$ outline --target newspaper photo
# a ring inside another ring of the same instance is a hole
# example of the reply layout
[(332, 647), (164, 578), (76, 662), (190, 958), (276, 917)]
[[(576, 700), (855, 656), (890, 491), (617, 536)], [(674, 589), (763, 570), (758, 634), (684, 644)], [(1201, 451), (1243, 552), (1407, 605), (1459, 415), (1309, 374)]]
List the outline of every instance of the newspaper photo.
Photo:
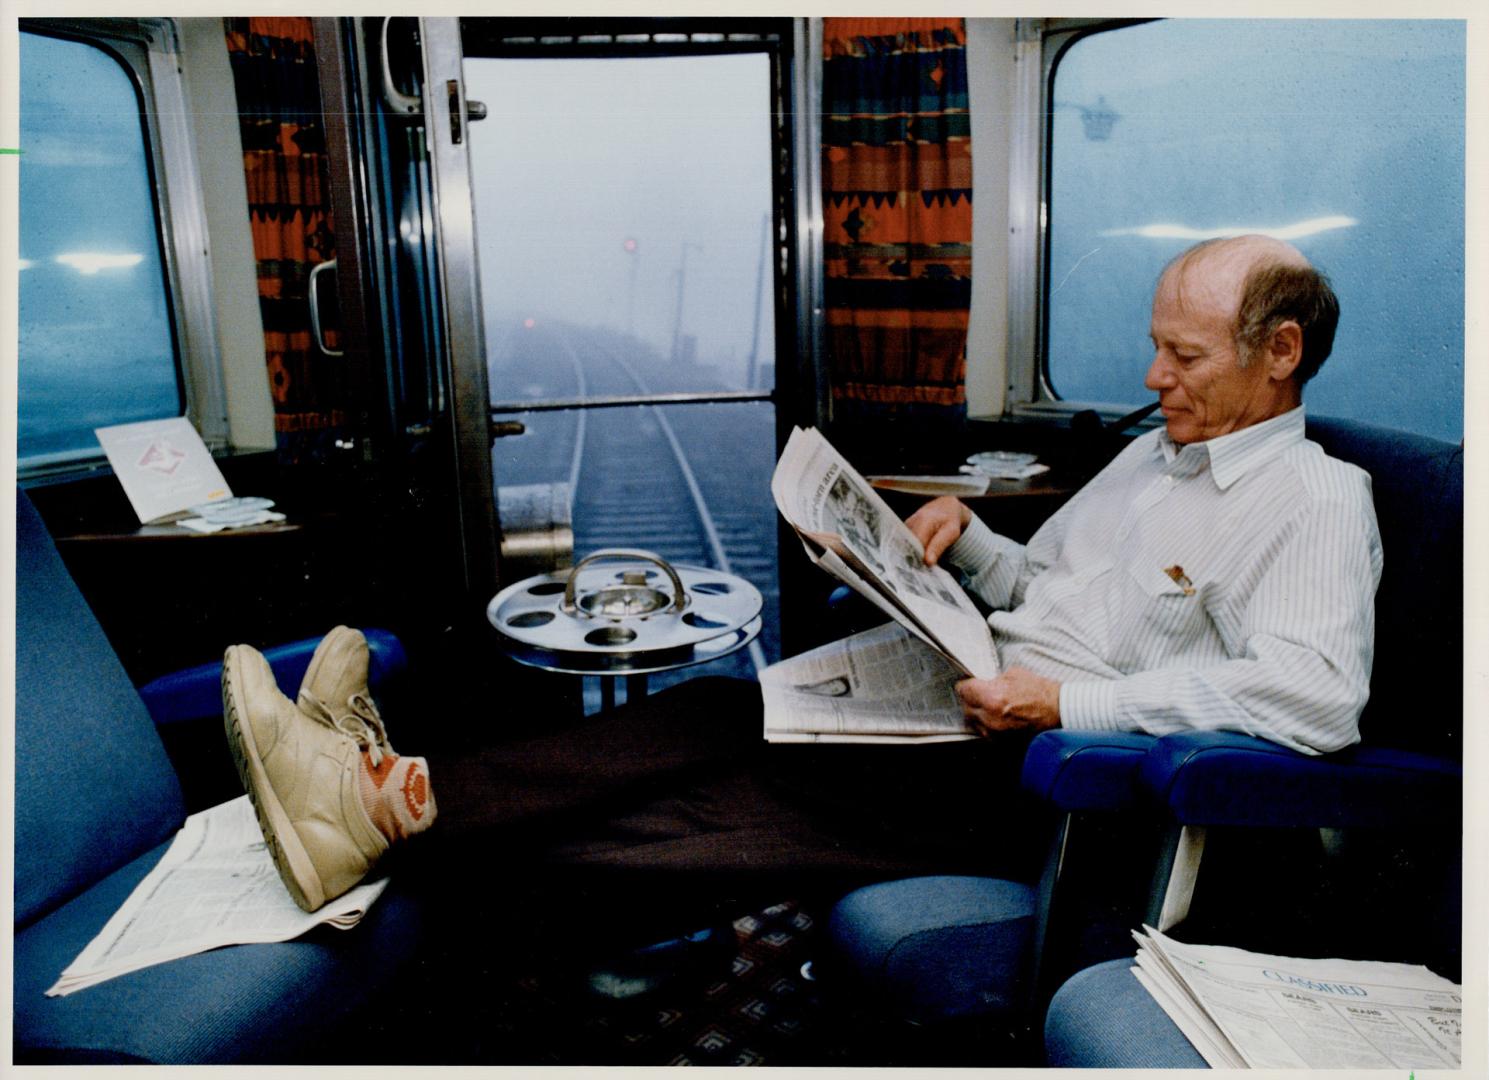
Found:
[(942, 568), (925, 566), (923, 546), (870, 485), (816, 430), (795, 428), (772, 476), (772, 492), (781, 515), (797, 532), (814, 562), (862, 595), (942, 655), (963, 675), (990, 679), (999, 673), (999, 663), (987, 623), (957, 582)]
[(880, 742), (888, 740), (910, 742), (962, 740), (976, 737), (968, 730), (954, 686), (961, 676), (940, 654), (894, 622), (775, 664), (761, 672), (766, 740), (774, 742)]
[(1305, 959), (1258, 954), (1235, 948), (1181, 944), (1147, 926), (1134, 935), (1139, 945), (1134, 973), (1213, 1068), (1397, 1068), (1459, 1068), (1461, 1061), (1462, 991), (1457, 985), (1418, 965), (1333, 959)]
[(296, 906), (272, 862), (247, 794), (187, 818), (165, 855), (46, 994), (63, 997), (122, 974), (222, 946), (287, 941), (322, 923), (345, 930), (357, 924), (388, 884), (387, 877), (362, 884), (310, 914)]

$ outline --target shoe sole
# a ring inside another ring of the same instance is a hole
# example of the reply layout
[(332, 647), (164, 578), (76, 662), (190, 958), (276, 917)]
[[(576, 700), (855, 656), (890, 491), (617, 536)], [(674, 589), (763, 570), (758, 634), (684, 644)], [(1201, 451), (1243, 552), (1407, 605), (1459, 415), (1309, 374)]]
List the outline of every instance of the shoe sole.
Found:
[(228, 648), (224, 658), (222, 686), (225, 730), (239, 778), (249, 796), (271, 857), (287, 889), (298, 906), (309, 913), (325, 904), (325, 891), (308, 853), (294, 829), (291, 819), (273, 790), (249, 724), (242, 686), (243, 671), (238, 646)]

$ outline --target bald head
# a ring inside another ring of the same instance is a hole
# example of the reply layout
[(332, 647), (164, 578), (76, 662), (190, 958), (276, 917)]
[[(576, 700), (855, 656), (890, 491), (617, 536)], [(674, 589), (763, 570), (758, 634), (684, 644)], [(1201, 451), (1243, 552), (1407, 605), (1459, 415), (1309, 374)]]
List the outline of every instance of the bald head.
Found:
[(1255, 234), (1204, 241), (1177, 255), (1161, 274), (1158, 290), (1169, 290), (1181, 306), (1196, 306), (1227, 311), (1232, 318), (1238, 357), (1243, 366), (1249, 364), (1268, 341), (1285, 323), (1296, 323), (1302, 332), (1303, 352), (1295, 376), (1300, 386), (1315, 374), (1330, 353), (1339, 315), (1338, 302), (1327, 279), (1292, 245), (1270, 237)]

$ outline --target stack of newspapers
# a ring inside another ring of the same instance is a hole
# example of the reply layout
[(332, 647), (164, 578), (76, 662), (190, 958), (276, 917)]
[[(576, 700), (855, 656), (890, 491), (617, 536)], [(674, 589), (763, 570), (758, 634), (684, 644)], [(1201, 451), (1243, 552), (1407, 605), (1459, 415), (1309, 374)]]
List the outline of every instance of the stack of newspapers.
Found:
[(288, 941), (323, 923), (344, 930), (358, 923), (387, 885), (387, 878), (361, 884), (313, 913), (302, 912), (288, 893), (270, 857), (247, 794), (187, 818), (166, 854), (47, 993), (49, 997), (67, 995), (135, 970), (228, 945)]
[(1228, 947), (1181, 944), (1148, 927), (1134, 935), (1139, 945), (1134, 973), (1213, 1068), (1398, 1068), (1459, 1068), (1461, 1058), (1462, 988), (1421, 966), (1333, 959), (1303, 959), (1260, 954)]

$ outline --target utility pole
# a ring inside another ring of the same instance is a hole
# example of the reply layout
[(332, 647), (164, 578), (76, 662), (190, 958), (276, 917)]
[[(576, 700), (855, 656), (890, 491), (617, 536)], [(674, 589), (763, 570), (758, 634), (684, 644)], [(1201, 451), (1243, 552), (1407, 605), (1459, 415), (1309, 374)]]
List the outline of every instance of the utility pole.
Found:
[(634, 336), (635, 292), (637, 275), (639, 267), (639, 245), (637, 240), (633, 238), (627, 238), (623, 244), (623, 248), (632, 258), (629, 278), (627, 326), (626, 333), (628, 337)]
[(756, 389), (759, 333), (764, 282), (770, 244), (770, 232), (771, 218), (768, 212), (763, 218), (763, 232), (757, 272), (757, 285), (751, 346), (748, 358), (745, 389)]
[(681, 257), (679, 269), (677, 273), (678, 281), (678, 290), (673, 337), (670, 358), (671, 362), (676, 363), (680, 356), (680, 334), (684, 301), (685, 289), (687, 254), (690, 248), (702, 252), (702, 245), (684, 241), (681, 246)]

